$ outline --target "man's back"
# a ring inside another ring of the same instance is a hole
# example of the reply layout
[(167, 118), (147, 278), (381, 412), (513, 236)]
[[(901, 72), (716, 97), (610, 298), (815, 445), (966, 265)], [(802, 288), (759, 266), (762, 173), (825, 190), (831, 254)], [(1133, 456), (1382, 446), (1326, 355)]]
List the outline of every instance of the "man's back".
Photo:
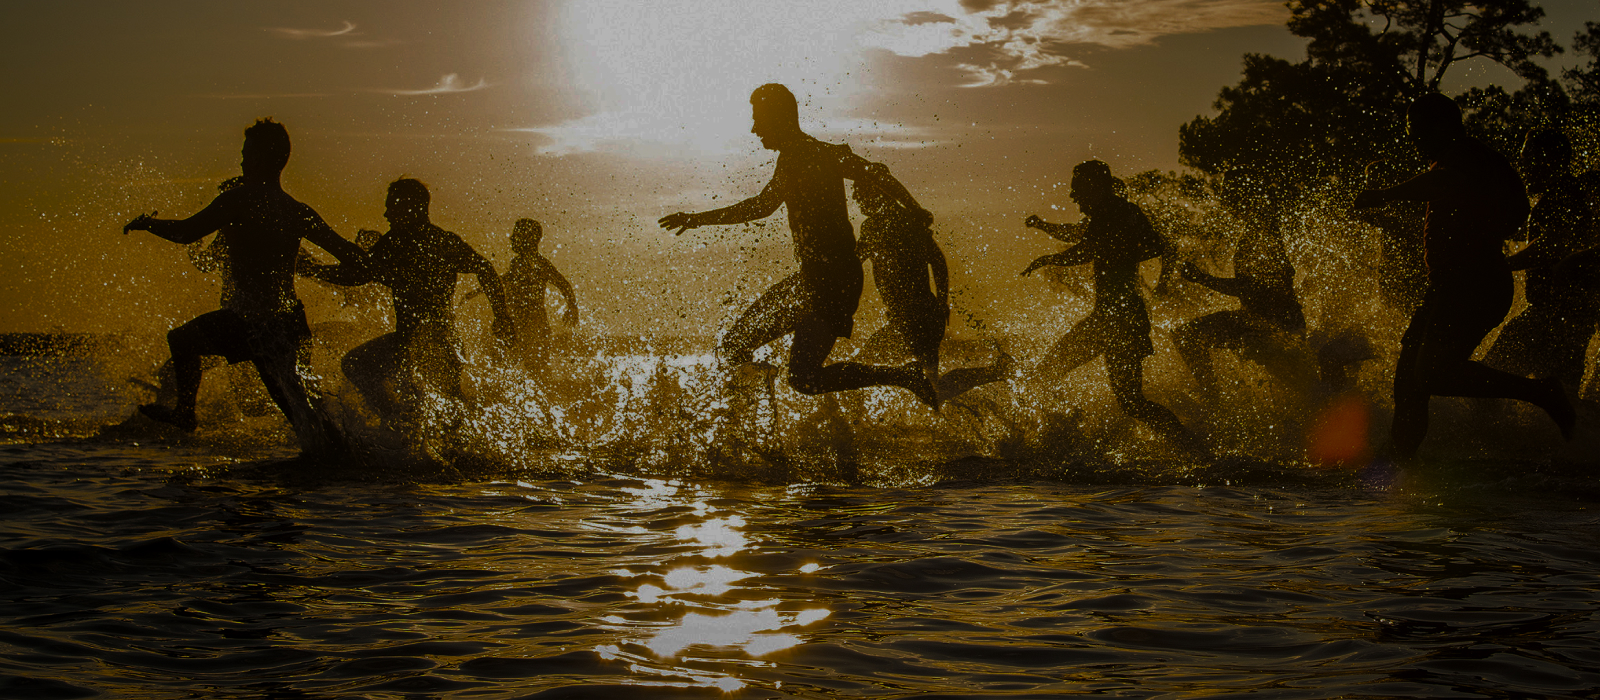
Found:
[(870, 163), (852, 153), (848, 146), (825, 143), (808, 136), (785, 148), (779, 155), (771, 186), (778, 188), (787, 208), (797, 259), (804, 264), (810, 262), (822, 263), (856, 259), (853, 227), (850, 222), (843, 181), (864, 176)]
[(1503, 242), (1513, 236), (1528, 218), (1529, 206), (1526, 191), (1520, 176), (1505, 158), (1478, 140), (1464, 136), (1434, 166), (1434, 170), (1449, 177), (1450, 187), (1447, 194), (1429, 200), (1424, 237), (1424, 245), (1430, 276), (1434, 279), (1474, 273), (1504, 265)]
[(218, 245), (222, 246), (228, 258), (227, 270), (232, 288), (228, 306), (244, 313), (259, 313), (291, 310), (297, 301), (293, 283), (294, 264), (299, 252), (301, 239), (326, 226), (315, 212), (274, 185), (267, 183), (248, 183), (219, 196), (207, 210), (218, 208), (226, 220), (220, 228)]
[(1084, 244), (1091, 246), (1097, 307), (1119, 306), (1137, 299), (1142, 306), (1142, 299), (1138, 294), (1138, 264), (1160, 254), (1161, 241), (1147, 217), (1137, 205), (1117, 197), (1089, 218)]
[(411, 332), (424, 322), (449, 322), (453, 320), (450, 304), (455, 287), (457, 273), (468, 272), (479, 257), (459, 236), (429, 223), (412, 229), (396, 229), (385, 235), (375, 244), (369, 254), (368, 265), (374, 280), (390, 288), (394, 296), (397, 330), (403, 333)]

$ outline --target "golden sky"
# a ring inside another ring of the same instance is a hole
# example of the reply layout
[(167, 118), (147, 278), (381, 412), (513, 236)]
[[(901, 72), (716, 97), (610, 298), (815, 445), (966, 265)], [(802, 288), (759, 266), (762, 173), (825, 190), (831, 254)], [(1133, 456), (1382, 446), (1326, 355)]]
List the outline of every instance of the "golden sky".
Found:
[[(782, 213), (763, 225), (699, 229), (676, 239), (653, 224), (667, 212), (713, 208), (756, 193), (770, 175), (773, 158), (749, 132), (748, 94), (761, 82), (785, 82), (799, 97), (805, 130), (888, 165), (937, 218), (936, 231), (952, 263), (952, 284), (999, 327), (1028, 323), (1008, 300), (1055, 293), (1015, 274), (1026, 261), (1058, 246), (1020, 225), (1029, 212), (1060, 221), (1076, 218), (1063, 184), (1072, 165), (1091, 156), (1107, 160), (1118, 173), (1177, 168), (1177, 126), (1209, 110), (1219, 88), (1237, 82), (1242, 53), (1261, 52), (1298, 60), (1304, 44), (1281, 27), (1288, 13), (1276, 0), (1071, 0), (1051, 3), (986, 0), (777, 2), (745, 0), (530, 2), (323, 2), (6, 3), (0, 10), (6, 105), (0, 112), (0, 331), (65, 330), (160, 332), (216, 305), (216, 282), (191, 268), (181, 247), (139, 232), (124, 238), (120, 226), (142, 211), (187, 217), (210, 201), (217, 183), (237, 173), (243, 128), (269, 115), (288, 126), (294, 146), (284, 186), (349, 238), (360, 228), (385, 229), (381, 215), (385, 183), (406, 174), (431, 185), (434, 222), (460, 234), (502, 268), (510, 261), (506, 236), (520, 216), (545, 222), (545, 252), (575, 283), (588, 325), (597, 332), (711, 334), (763, 287), (794, 268)], [(1585, 2), (1546, 3), (1548, 27), (1563, 45), (1586, 17)], [(1507, 79), (1492, 66), (1467, 66), (1457, 80), (1481, 83)], [(328, 306), (324, 289), (299, 283), (315, 317)]]

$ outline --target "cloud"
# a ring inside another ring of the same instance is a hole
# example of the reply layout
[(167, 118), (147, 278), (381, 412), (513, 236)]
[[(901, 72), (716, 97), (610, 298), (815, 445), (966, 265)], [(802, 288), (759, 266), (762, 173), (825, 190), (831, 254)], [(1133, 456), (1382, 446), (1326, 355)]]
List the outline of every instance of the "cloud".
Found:
[(468, 84), (461, 80), (458, 74), (453, 73), (442, 76), (438, 83), (431, 88), (419, 89), (403, 89), (381, 90), (383, 92), (398, 96), (415, 96), (449, 94), (477, 91), (490, 87), (485, 79), (480, 78), (476, 83)]
[(1287, 11), (1278, 0), (947, 0), (936, 10), (922, 10), (873, 23), (859, 39), (862, 45), (909, 57), (953, 55), (964, 59), (957, 66), (969, 76), (965, 86), (978, 87), (1045, 82), (1044, 78), (1027, 72), (1046, 67), (1085, 66), (1071, 55), (1084, 46), (1098, 46), (1116, 49), (1147, 45), (1160, 37), (1235, 27), (1281, 24)]
[(288, 39), (299, 40), (328, 38), (346, 36), (357, 36), (355, 24), (346, 20), (341, 28), (332, 30), (322, 29), (307, 29), (283, 27), (271, 27), (263, 28), (267, 31)]

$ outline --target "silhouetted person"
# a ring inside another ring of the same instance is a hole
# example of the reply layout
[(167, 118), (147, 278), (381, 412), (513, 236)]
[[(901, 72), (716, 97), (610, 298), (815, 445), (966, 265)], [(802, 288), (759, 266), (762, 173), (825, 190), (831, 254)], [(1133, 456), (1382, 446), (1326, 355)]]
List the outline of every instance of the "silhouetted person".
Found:
[(1198, 453), (1206, 451), (1170, 410), (1146, 398), (1143, 392), (1143, 360), (1153, 353), (1149, 316), (1139, 288), (1138, 264), (1162, 254), (1164, 244), (1139, 206), (1117, 195), (1116, 181), (1105, 162), (1091, 159), (1074, 167), (1070, 194), (1087, 218), (1078, 224), (1053, 224), (1030, 214), (1024, 223), (1072, 246), (1063, 252), (1042, 256), (1029, 265), (1023, 276), (1046, 265), (1092, 265), (1096, 298), (1093, 310), (1058, 341), (1034, 370), (1035, 374), (1051, 373), (1060, 377), (1098, 357), (1104, 356), (1113, 392), (1123, 411), (1180, 445)]
[(313, 210), (284, 193), (279, 179), (290, 155), (290, 140), (283, 126), (267, 118), (246, 129), (242, 157), (243, 182), (220, 195), (202, 211), (184, 220), (162, 220), (143, 214), (125, 226), (124, 231), (145, 230), (176, 243), (187, 245), (220, 230), (230, 262), (224, 290), (231, 288), (225, 308), (201, 316), (167, 334), (178, 389), (174, 406), (152, 404), (139, 407), (148, 416), (190, 431), (196, 427), (195, 406), (202, 375), (200, 357), (219, 354), (230, 362), (253, 361), (270, 395), (292, 423), (303, 451), (318, 455), (343, 447), (334, 427), (313, 410), (295, 363), (299, 349), (310, 333), (303, 306), (294, 292), (293, 277), (302, 237), (322, 248), (353, 269), (359, 269), (365, 256), (356, 245), (338, 236)]
[[(386, 421), (406, 415), (410, 404), (420, 397), (420, 391), (409, 379), (419, 373), (425, 383), (447, 396), (460, 399), (462, 372), (451, 305), (458, 274), (475, 274), (489, 298), (494, 316), (491, 330), (496, 337), (510, 342), (514, 337), (514, 327), (500, 280), (491, 264), (456, 235), (429, 222), (430, 195), (423, 182), (404, 177), (389, 184), (384, 215), (392, 228), (371, 247), (366, 266), (331, 266), (312, 273), (330, 283), (355, 286), (375, 281), (391, 289), (396, 319), (396, 331), (366, 342), (347, 353), (340, 363), (344, 373), (378, 415)], [(389, 382), (399, 385), (390, 391)]]
[(1575, 389), (1584, 376), (1589, 342), (1600, 319), (1600, 305), (1579, 281), (1558, 273), (1558, 264), (1592, 244), (1594, 220), (1580, 180), (1571, 172), (1572, 148), (1566, 137), (1556, 129), (1545, 129), (1530, 134), (1524, 142), (1519, 165), (1531, 194), (1541, 195), (1528, 220), (1529, 245), (1508, 259), (1511, 270), (1526, 270), (1524, 294), (1528, 306), (1504, 325), (1485, 357), (1485, 364), (1524, 376), (1553, 376)]
[(787, 382), (798, 392), (810, 395), (881, 385), (903, 386), (931, 406), (937, 406), (937, 394), (917, 361), (897, 368), (846, 362), (824, 365), (838, 337), (850, 337), (864, 280), (845, 197), (843, 180), (873, 183), (906, 211), (926, 222), (932, 219), (882, 164), (869, 163), (845, 146), (822, 142), (800, 131), (795, 97), (783, 85), (767, 84), (756, 89), (751, 96), (754, 132), (766, 148), (780, 152), (773, 177), (760, 194), (728, 207), (701, 213), (676, 212), (660, 219), (660, 226), (678, 232), (700, 226), (737, 224), (764, 218), (786, 205), (800, 271), (770, 288), (740, 317), (724, 337), (720, 349), (725, 360), (738, 366), (751, 364), (755, 349), (793, 332)]
[(538, 373), (547, 367), (552, 337), (546, 306), (546, 288), (553, 285), (565, 298), (566, 305), (561, 320), (567, 326), (575, 326), (579, 318), (573, 287), (555, 266), (538, 251), (543, 234), (541, 223), (525, 217), (516, 222), (510, 238), (514, 256), (503, 279), (508, 304), (516, 325), (518, 340), (525, 368)]
[(1533, 403), (1546, 411), (1570, 440), (1576, 415), (1557, 380), (1536, 381), (1491, 368), (1469, 359), (1484, 337), (1504, 320), (1514, 295), (1512, 272), (1502, 251), (1503, 242), (1516, 234), (1529, 214), (1528, 200), (1520, 177), (1504, 157), (1466, 134), (1458, 107), (1448, 98), (1433, 92), (1416, 100), (1408, 110), (1408, 131), (1424, 157), (1433, 164), (1428, 171), (1392, 188), (1362, 191), (1353, 204), (1358, 209), (1380, 206), (1393, 201), (1425, 201), (1428, 205), (1423, 241), (1429, 279), (1428, 291), (1404, 333), (1394, 380), (1394, 414), (1391, 436), (1393, 455), (1401, 460), (1414, 457), (1427, 431), (1429, 396), (1449, 396), (1513, 398)]
[(939, 352), (949, 318), (948, 271), (946, 258), (934, 240), (930, 222), (896, 204), (872, 183), (863, 181), (854, 184), (853, 196), (865, 217), (856, 247), (862, 258), (871, 263), (874, 283), (886, 310), (887, 325), (867, 339), (866, 348), (890, 347), (899, 353), (916, 357), (928, 378), (935, 381), (941, 404), (973, 388), (1007, 378), (1013, 361), (1001, 351), (992, 367), (958, 369), (939, 375)]
[(1284, 193), (1277, 192), (1257, 173), (1237, 171), (1226, 177), (1221, 192), (1223, 205), (1243, 219), (1244, 229), (1233, 256), (1233, 277), (1219, 277), (1204, 272), (1188, 261), (1181, 264), (1180, 273), (1188, 280), (1239, 300), (1240, 309), (1219, 311), (1185, 322), (1174, 333), (1174, 342), (1205, 397), (1215, 399), (1217, 378), (1211, 354), (1214, 349), (1235, 350), (1242, 358), (1258, 362), (1274, 376), (1301, 393), (1310, 389), (1310, 360), (1303, 352), (1303, 336), (1307, 324), (1294, 287), (1295, 271), (1289, 259), (1278, 227)]

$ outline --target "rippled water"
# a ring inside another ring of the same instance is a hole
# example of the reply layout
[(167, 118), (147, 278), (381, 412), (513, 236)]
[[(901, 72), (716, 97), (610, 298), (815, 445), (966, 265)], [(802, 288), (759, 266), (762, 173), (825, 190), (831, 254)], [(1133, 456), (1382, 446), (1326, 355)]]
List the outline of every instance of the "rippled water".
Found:
[[(1033, 697), (1092, 694), (1116, 697), (1594, 697), (1600, 678), (1600, 531), (1590, 466), (1541, 462), (1456, 462), (1401, 474), (1375, 465), (1360, 473), (1310, 474), (1294, 464), (1240, 461), (1205, 469), (1157, 461), (973, 480), (970, 458), (929, 485), (903, 488), (654, 478), (592, 453), (534, 449), (515, 467), (475, 476), (417, 478), (284, 462), (286, 446), (226, 457), (204, 443), (124, 439), (112, 441), (14, 439), (0, 454), (0, 698)], [(1006, 461), (989, 459), (984, 473), (1005, 473)]]

